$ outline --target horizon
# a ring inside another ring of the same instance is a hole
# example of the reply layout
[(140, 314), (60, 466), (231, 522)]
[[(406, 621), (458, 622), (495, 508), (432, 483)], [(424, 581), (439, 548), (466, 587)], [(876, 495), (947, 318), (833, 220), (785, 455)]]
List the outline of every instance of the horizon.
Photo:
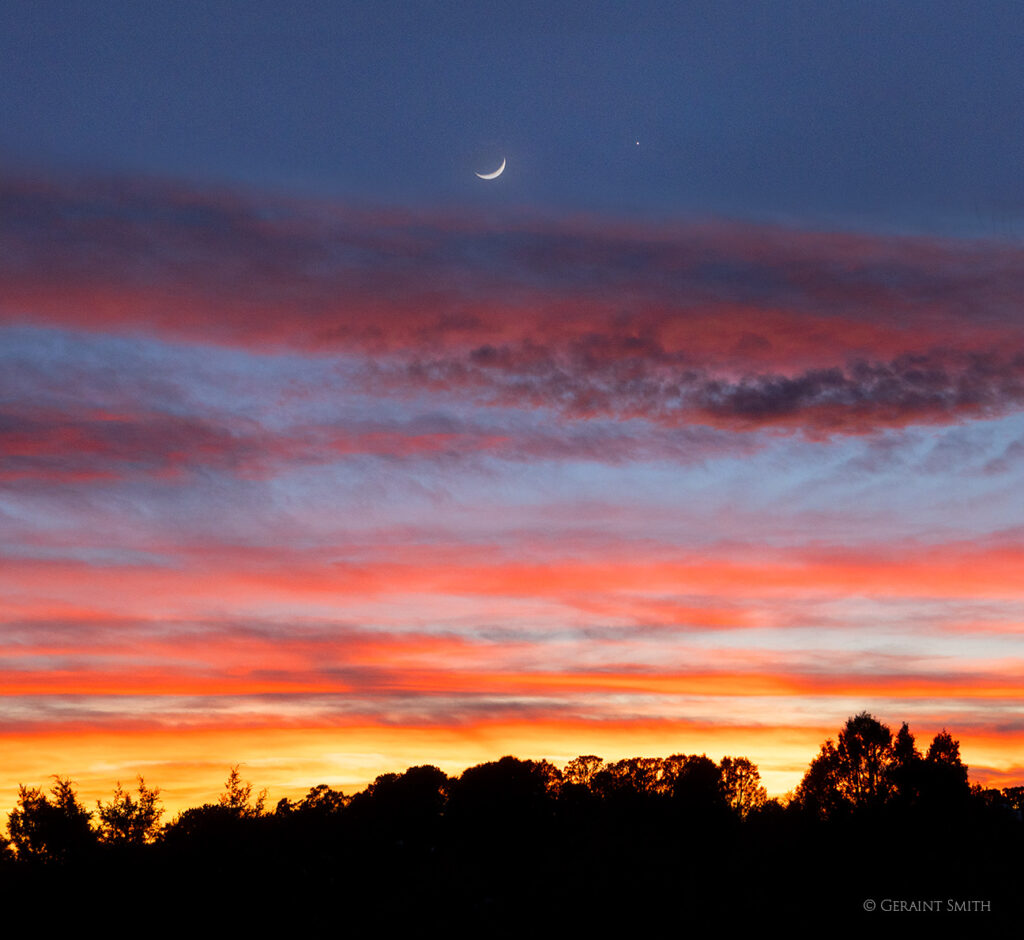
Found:
[[(604, 765), (632, 758), (669, 758), (670, 754), (628, 754), (594, 755), (582, 750), (572, 756), (503, 754), (484, 758), (463, 765), (454, 760), (430, 761), (385, 770), (366, 779), (322, 779), (299, 784), (269, 786), (257, 779), (247, 779), (256, 776), (245, 763), (228, 764), (224, 769), (222, 778), (237, 770), (242, 781), (252, 786), (254, 792), (265, 791), (267, 812), (273, 812), (273, 807), (282, 799), (297, 801), (317, 786), (324, 785), (342, 792), (347, 798), (363, 791), (381, 775), (403, 773), (415, 766), (435, 766), (451, 779), (457, 779), (466, 770), (481, 764), (496, 762), (508, 756), (523, 761), (550, 762), (561, 772), (576, 758), (586, 755), (599, 757)], [(169, 791), (159, 782), (141, 773), (131, 780), (115, 779), (104, 790), (100, 773), (93, 774), (87, 787), (64, 773), (56, 772), (42, 780), (32, 783), (20, 782), (48, 793), (53, 781), (59, 778), (70, 780), (80, 802), (88, 809), (109, 800), (117, 785), (132, 793), (141, 775), (149, 790), (157, 789), (159, 804), (163, 809), (163, 824), (169, 823), (183, 810), (217, 802), (224, 790), (224, 781), (220, 779), (220, 785), (203, 789), (207, 782), (188, 778), (188, 799), (173, 787)], [(774, 772), (774, 777), (794, 782), (784, 790), (774, 791), (762, 773), (759, 782), (766, 787), (767, 798), (786, 805), (806, 772), (806, 767), (801, 771)], [(1019, 781), (978, 779), (966, 761), (970, 786), (999, 789), (1020, 785)], [(927, 743), (945, 728), (928, 733), (910, 728), (922, 753), (927, 751)], [(718, 764), (725, 756), (733, 759), (749, 757), (746, 753), (708, 754), (704, 751), (693, 751), (694, 755), (708, 756)], [(807, 766), (827, 740), (834, 741), (842, 729), (837, 728), (821, 740)], [(13, 799), (10, 807), (0, 807), (0, 812), (5, 820), (18, 801)], [(878, 719), (892, 732), (894, 740), (898, 729), (882, 719)], [(368, 735), (376, 736), (376, 730), (369, 730)], [(254, 760), (253, 767), (258, 766), (258, 760)]]
[[(280, 813), (279, 802), (295, 804), (325, 786), (348, 798), (371, 791), (374, 785), (389, 777), (402, 776), (411, 771), (427, 767), (439, 770), (452, 782), (458, 781), (468, 771), (512, 760), (521, 763), (548, 764), (559, 775), (568, 774), (577, 760), (596, 759), (600, 768), (613, 769), (617, 762), (627, 763), (636, 760), (670, 761), (674, 758), (709, 757), (706, 753), (659, 755), (613, 755), (609, 758), (581, 752), (572, 758), (529, 757), (507, 754), (463, 766), (446, 767), (434, 762), (426, 762), (379, 774), (371, 780), (359, 781), (322, 780), (316, 784), (293, 785), (278, 793), (245, 778), (240, 763), (229, 766), (226, 781), (217, 793), (217, 799), (197, 800), (197, 794), (185, 804), (172, 788), (169, 801), (162, 787), (139, 774), (131, 784), (116, 779), (108, 796), (121, 792), (143, 791), (143, 786), (150, 793), (163, 818), (162, 827), (177, 820), (185, 810), (223, 803), (225, 790), (235, 791), (239, 787), (258, 796), (257, 806), (266, 814)], [(800, 787), (794, 785), (784, 792), (774, 793), (765, 787), (756, 762), (749, 762), (745, 755), (735, 753), (711, 758), (716, 765), (738, 760), (749, 763), (754, 775), (754, 784), (761, 787), (761, 798), (785, 808), (794, 802), (805, 810), (810, 808), (800, 802)], [(99, 791), (91, 792), (80, 788), (78, 782), (63, 774), (48, 775), (53, 784), (26, 785), (26, 791), (36, 790), (46, 795), (64, 783), (69, 785), (77, 800), (93, 817), (106, 802)], [(891, 744), (886, 761), (893, 759), (896, 752), (898, 730), (866, 712), (850, 717), (839, 732), (824, 739), (816, 756), (816, 760), (842, 738), (855, 721), (866, 719), (889, 733)], [(903, 724), (910, 733), (910, 741), (922, 763), (925, 756), (931, 761), (931, 749), (924, 743), (932, 738), (936, 743), (945, 736), (952, 741), (955, 757), (959, 762), (959, 741), (944, 728), (933, 735), (923, 736)], [(963, 763), (965, 797), (968, 789), (986, 797), (1001, 790), (1006, 798), (1008, 788), (986, 787), (984, 782), (970, 777), (969, 766)], [(804, 786), (810, 778), (811, 761), (797, 781)], [(950, 755), (940, 750), (939, 763), (948, 760)], [(724, 779), (720, 781), (724, 793), (729, 793)], [(23, 804), (19, 785), (18, 807)], [(945, 798), (952, 799), (954, 795), (947, 793)], [(88, 810), (91, 805), (97, 806), (97, 810)]]

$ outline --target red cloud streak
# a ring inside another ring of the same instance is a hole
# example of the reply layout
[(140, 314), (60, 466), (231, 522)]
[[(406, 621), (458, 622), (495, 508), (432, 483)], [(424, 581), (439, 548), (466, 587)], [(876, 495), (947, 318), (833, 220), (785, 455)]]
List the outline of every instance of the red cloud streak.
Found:
[(371, 364), (365, 379), (379, 393), (410, 395), (425, 387), (491, 404), (554, 408), (569, 416), (642, 417), (664, 425), (699, 424), (740, 431), (765, 426), (824, 435), (1003, 414), (1024, 403), (1024, 329), (1018, 298), (1024, 293), (1024, 251), (1015, 246), (818, 233), (752, 226), (630, 227), (596, 220), (567, 223), (520, 219), (495, 230), (470, 217), (332, 211), (147, 185), (7, 183), (0, 187), (0, 321), (106, 331), (143, 332), (168, 338), (260, 350), (292, 348), (318, 354), (354, 355)]

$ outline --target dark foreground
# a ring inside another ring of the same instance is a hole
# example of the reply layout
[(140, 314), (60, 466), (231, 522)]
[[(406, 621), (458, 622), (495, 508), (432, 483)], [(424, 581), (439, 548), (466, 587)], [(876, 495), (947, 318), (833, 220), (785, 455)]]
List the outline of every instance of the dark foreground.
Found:
[(91, 812), (80, 804), (70, 781), (58, 777), (50, 792), (22, 786), (0, 859), (0, 898), (6, 918), (46, 928), (106, 924), (144, 933), (174, 930), (274, 931), (301, 928), (392, 935), (398, 930), (442, 930), (457, 935), (586, 937), (589, 932), (654, 930), (672, 937), (706, 927), (733, 936), (773, 924), (827, 932), (840, 924), (888, 934), (927, 931), (940, 920), (986, 936), (995, 927), (1018, 927), (1024, 912), (1024, 787), (990, 790), (970, 786), (957, 742), (943, 730), (923, 755), (905, 723), (897, 734), (865, 712), (849, 719), (835, 741), (827, 740), (786, 805), (767, 798), (754, 763), (726, 756), (718, 764), (701, 754), (607, 762), (583, 755), (560, 770), (549, 763), (502, 758), (450, 778), (433, 765), (384, 775), (354, 797), (320, 785), (298, 801), (281, 800), (272, 812), (233, 768), (218, 802), (186, 810), (161, 827), (158, 792), (140, 781), (136, 794), (118, 787), (112, 800)]
[(974, 800), (953, 814), (879, 812), (826, 821), (770, 803), (742, 819), (722, 808), (688, 806), (676, 800), (602, 799), (581, 788), (564, 787), (558, 796), (490, 801), (485, 805), (431, 804), (429, 790), (404, 804), (351, 803), (339, 811), (306, 807), (244, 818), (221, 806), (209, 806), (150, 846), (96, 846), (83, 856), (58, 863), (6, 862), (3, 869), (4, 907), (37, 911), (43, 923), (91, 922), (97, 917), (137, 925), (221, 921), (241, 926), (281, 920), (326, 928), (369, 921), (384, 931), (432, 924), (502, 936), (613, 925), (640, 928), (669, 922), (683, 932), (698, 926), (780, 923), (812, 925), (902, 923), (914, 929), (954, 917), (968, 930), (1010, 923), (1024, 915), (1021, 885), (1024, 829), (1012, 814)]

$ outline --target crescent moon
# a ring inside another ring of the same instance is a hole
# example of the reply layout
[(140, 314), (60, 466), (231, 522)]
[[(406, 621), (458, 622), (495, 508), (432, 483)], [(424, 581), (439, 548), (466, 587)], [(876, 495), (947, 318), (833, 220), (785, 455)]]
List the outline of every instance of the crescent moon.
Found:
[(503, 158), (501, 165), (497, 170), (491, 173), (485, 174), (476, 173), (475, 175), (479, 178), (485, 180), (489, 180), (494, 179), (500, 176), (506, 167), (506, 160)]

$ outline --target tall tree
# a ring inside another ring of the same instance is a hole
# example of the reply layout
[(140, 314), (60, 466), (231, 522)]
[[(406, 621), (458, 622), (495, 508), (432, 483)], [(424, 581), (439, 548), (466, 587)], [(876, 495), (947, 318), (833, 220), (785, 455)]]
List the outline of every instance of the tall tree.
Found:
[(892, 790), (890, 771), (893, 759), (892, 730), (865, 711), (848, 719), (835, 744), (830, 739), (825, 742), (818, 756), (811, 764), (795, 795), (796, 802), (816, 814), (826, 817), (849, 811), (877, 807), (886, 801)]
[(916, 745), (915, 737), (911, 732), (907, 723), (903, 722), (893, 742), (892, 758), (895, 765), (900, 766), (909, 766), (915, 761), (921, 759), (921, 754)]
[(603, 767), (603, 759), (595, 755), (581, 755), (570, 761), (566, 766), (563, 772), (563, 778), (566, 783), (589, 787), (594, 777)]
[(252, 784), (241, 780), (238, 764), (230, 769), (229, 776), (225, 784), (225, 792), (220, 795), (218, 802), (220, 806), (224, 807), (240, 817), (245, 818), (255, 818), (263, 815), (267, 792), (265, 788), (259, 792), (254, 801), (252, 797)]
[(925, 768), (925, 790), (924, 797), (929, 804), (950, 806), (963, 804), (970, 792), (968, 781), (968, 769), (961, 761), (959, 744), (944, 727), (934, 738), (930, 745), (924, 762)]
[(889, 778), (891, 789), (891, 798), (904, 808), (915, 805), (919, 802), (923, 770), (923, 758), (916, 745), (915, 739), (905, 721), (894, 739), (889, 773)]
[(866, 712), (849, 719), (839, 735), (837, 750), (839, 761), (837, 782), (844, 797), (855, 807), (878, 805), (887, 798), (890, 790), (887, 771), (892, 759), (892, 736), (890, 728)]
[(926, 758), (930, 763), (948, 766), (957, 768), (959, 774), (961, 771), (966, 780), (967, 770), (961, 760), (959, 742), (953, 738), (944, 727), (941, 732), (937, 733), (929, 746)]
[(159, 788), (147, 788), (143, 776), (138, 776), (137, 797), (125, 790), (118, 781), (111, 801), (105, 804), (97, 800), (97, 814), (99, 818), (98, 833), (101, 841), (108, 844), (127, 845), (140, 845), (153, 842), (159, 829), (159, 820), (164, 811), (159, 805)]
[(726, 756), (719, 764), (723, 791), (729, 805), (738, 816), (744, 818), (752, 811), (764, 805), (767, 799), (766, 788), (762, 786), (757, 766), (748, 759), (743, 757), (734, 758)]
[(838, 782), (839, 760), (834, 741), (830, 738), (825, 741), (818, 754), (810, 764), (794, 794), (794, 803), (813, 815), (828, 818), (848, 808), (839, 791)]
[(702, 812), (713, 809), (725, 809), (726, 800), (720, 767), (704, 754), (686, 756), (674, 779), (672, 795), (677, 804), (686, 810)]
[(67, 778), (57, 776), (48, 796), (41, 789), (20, 786), (17, 804), (8, 817), (8, 829), (19, 858), (51, 863), (63, 864), (82, 858), (96, 845), (96, 837), (90, 825), (92, 814), (79, 803), (72, 782)]

